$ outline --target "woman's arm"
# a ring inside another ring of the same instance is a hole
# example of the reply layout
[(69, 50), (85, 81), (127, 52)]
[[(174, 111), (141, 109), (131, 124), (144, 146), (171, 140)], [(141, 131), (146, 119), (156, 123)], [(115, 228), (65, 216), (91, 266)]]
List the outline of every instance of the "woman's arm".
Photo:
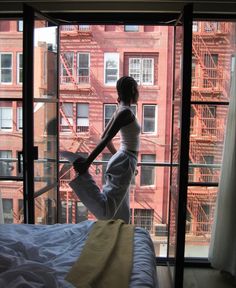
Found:
[(121, 127), (125, 126), (134, 121), (134, 117), (132, 113), (129, 109), (120, 112), (116, 115), (106, 131), (106, 133), (103, 133), (101, 141), (98, 144), (85, 161), (80, 163), (76, 161), (74, 162), (74, 166), (75, 170), (79, 172), (81, 174), (85, 173), (91, 164), (98, 155), (99, 155), (112, 139), (118, 132), (121, 128)]

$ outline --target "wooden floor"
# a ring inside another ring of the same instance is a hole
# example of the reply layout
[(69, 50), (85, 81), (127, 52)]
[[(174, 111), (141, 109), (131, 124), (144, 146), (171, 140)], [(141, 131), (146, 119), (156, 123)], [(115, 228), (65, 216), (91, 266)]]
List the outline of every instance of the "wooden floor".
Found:
[[(227, 274), (223, 274), (216, 270), (203, 268), (185, 268), (184, 275), (184, 284), (183, 288), (231, 288), (236, 287), (236, 282), (231, 276)], [(158, 266), (157, 269), (157, 274), (159, 286), (158, 288), (171, 288), (168, 269), (166, 266)]]

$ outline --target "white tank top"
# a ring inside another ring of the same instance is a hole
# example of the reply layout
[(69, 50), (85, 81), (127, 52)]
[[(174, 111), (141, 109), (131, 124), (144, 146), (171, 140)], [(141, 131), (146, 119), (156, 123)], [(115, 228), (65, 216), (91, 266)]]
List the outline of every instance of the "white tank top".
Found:
[[(139, 151), (140, 143), (140, 137), (139, 137), (141, 130), (141, 128), (138, 122), (136, 116), (134, 120), (134, 121), (127, 125), (122, 127), (120, 130), (121, 142), (120, 148), (124, 150), (128, 150), (137, 152)], [(129, 109), (132, 113), (135, 116), (132, 111), (132, 109), (128, 106), (121, 106), (117, 109)]]

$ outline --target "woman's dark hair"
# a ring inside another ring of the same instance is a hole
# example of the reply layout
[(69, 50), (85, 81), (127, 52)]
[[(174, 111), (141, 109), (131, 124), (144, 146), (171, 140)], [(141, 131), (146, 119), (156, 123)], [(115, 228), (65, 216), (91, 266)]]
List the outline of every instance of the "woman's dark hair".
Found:
[(126, 103), (130, 103), (132, 99), (133, 103), (136, 103), (138, 99), (138, 87), (137, 83), (134, 78), (133, 78), (129, 76), (122, 76), (117, 82), (116, 87), (120, 100), (125, 102)]

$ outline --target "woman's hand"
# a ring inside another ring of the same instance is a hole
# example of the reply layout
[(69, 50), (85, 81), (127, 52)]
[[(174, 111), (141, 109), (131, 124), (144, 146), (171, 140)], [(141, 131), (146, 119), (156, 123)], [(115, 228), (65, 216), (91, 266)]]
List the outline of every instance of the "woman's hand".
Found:
[(73, 162), (73, 166), (75, 171), (80, 175), (86, 173), (89, 168), (90, 164), (88, 163), (87, 158), (85, 158), (81, 156)]

